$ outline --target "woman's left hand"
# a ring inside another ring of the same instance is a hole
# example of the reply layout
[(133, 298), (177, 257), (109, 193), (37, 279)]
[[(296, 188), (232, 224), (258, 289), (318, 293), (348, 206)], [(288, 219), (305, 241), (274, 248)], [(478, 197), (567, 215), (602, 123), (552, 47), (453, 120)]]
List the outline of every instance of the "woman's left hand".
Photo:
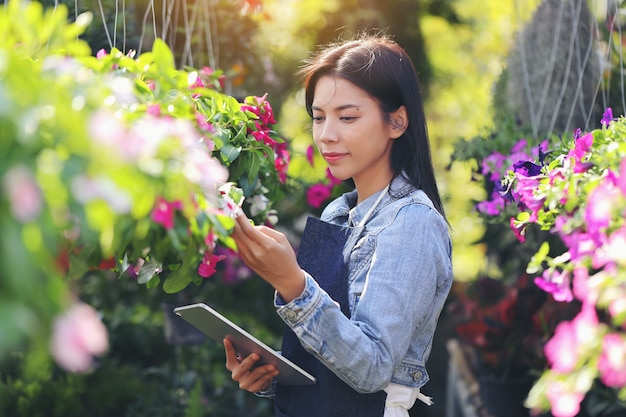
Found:
[(276, 289), (281, 296), (286, 302), (290, 302), (303, 292), (305, 285), (304, 274), (297, 262), (293, 248), (284, 234), (265, 226), (253, 226), (242, 212), (236, 219), (236, 224), (232, 236), (237, 245), (239, 253), (244, 263)]

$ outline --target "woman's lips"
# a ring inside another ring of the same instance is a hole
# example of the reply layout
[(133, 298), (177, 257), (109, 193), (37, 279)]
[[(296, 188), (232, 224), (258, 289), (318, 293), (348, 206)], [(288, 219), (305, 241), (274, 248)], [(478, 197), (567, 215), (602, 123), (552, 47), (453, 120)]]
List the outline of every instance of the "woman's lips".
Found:
[(328, 152), (324, 152), (326, 153), (323, 153), (323, 157), (327, 163), (332, 163), (337, 162), (342, 159), (348, 155), (347, 153)]

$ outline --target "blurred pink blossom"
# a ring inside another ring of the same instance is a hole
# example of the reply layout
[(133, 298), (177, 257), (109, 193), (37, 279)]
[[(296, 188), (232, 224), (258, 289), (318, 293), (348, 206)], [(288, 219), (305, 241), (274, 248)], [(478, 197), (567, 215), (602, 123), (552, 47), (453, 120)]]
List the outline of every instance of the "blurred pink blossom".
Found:
[(307, 148), (306, 153), (306, 158), (310, 166), (314, 166), (314, 157), (315, 151), (313, 146), (311, 145)]
[(67, 371), (76, 373), (85, 372), (91, 369), (93, 365), (93, 357), (104, 354), (108, 348), (108, 333), (97, 312), (89, 305), (80, 302), (75, 304), (67, 311), (55, 319), (53, 326), (53, 333), (51, 343), (52, 354), (57, 364)]
[(169, 202), (162, 197), (158, 197), (152, 212), (151, 217), (154, 222), (160, 224), (168, 230), (174, 228), (174, 222), (175, 210), (179, 210), (182, 209), (182, 203), (179, 201)]
[(619, 334), (612, 333), (605, 335), (602, 344), (602, 353), (599, 359), (598, 366), (600, 373), (600, 377), (604, 384), (610, 387), (620, 388), (626, 385), (626, 340)]
[(563, 383), (559, 381), (554, 381), (549, 384), (546, 394), (550, 402), (552, 415), (555, 417), (574, 417), (580, 412), (580, 404), (584, 397), (584, 393), (577, 392), (572, 389), (567, 389)]
[(32, 172), (25, 165), (18, 165), (11, 168), (5, 175), (3, 181), (3, 187), (6, 191), (9, 201), (11, 211), (15, 219), (20, 222), (25, 223), (33, 220), (38, 216), (42, 209), (43, 199), (41, 191)]

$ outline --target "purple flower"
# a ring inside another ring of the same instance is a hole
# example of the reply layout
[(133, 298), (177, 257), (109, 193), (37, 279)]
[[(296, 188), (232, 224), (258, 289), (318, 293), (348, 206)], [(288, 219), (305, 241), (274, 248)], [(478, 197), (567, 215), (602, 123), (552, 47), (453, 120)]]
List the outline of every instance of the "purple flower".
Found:
[(607, 107), (605, 111), (601, 120), (601, 124), (605, 126), (608, 126), (613, 119), (612, 107)]
[(495, 216), (499, 215), (504, 206), (502, 197), (495, 189), (491, 196), (491, 199), (487, 200), (481, 202), (476, 205), (476, 209), (481, 213), (491, 216)]
[(536, 164), (531, 161), (519, 161), (513, 165), (513, 171), (527, 177), (531, 177), (539, 175), (541, 172), (541, 166)]

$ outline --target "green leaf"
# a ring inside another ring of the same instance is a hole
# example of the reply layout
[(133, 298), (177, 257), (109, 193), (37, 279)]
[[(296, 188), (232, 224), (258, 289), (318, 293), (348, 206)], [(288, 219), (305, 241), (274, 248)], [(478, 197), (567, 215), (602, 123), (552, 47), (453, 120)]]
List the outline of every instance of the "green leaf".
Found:
[(255, 180), (258, 175), (261, 166), (264, 161), (263, 157), (257, 152), (253, 152), (251, 155), (251, 163), (248, 169), (248, 181), (251, 183), (255, 182)]
[(164, 281), (163, 288), (166, 293), (176, 293), (183, 290), (185, 288), (191, 283), (192, 279), (192, 272), (189, 268), (185, 267), (185, 264), (183, 263), (180, 268), (170, 274)]
[(140, 270), (138, 274), (137, 281), (140, 284), (146, 284), (153, 279), (156, 275), (156, 273), (162, 269), (162, 265), (159, 261), (151, 260), (145, 263), (144, 263)]
[(223, 161), (228, 165), (229, 165), (238, 158), (240, 154), (242, 149), (241, 147), (237, 147), (229, 143), (225, 143), (220, 149), (220, 155)]
[(160, 72), (166, 74), (170, 72), (175, 70), (175, 64), (173, 55), (168, 45), (161, 39), (157, 38), (154, 42), (152, 52), (154, 56), (154, 60), (156, 65)]

